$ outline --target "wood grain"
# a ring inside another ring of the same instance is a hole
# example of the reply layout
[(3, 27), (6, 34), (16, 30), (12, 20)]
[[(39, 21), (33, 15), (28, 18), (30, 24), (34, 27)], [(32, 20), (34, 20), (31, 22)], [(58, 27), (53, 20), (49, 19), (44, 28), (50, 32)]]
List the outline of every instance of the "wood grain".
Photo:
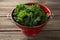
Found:
[[(0, 17), (0, 30), (19, 30), (19, 28), (10, 20), (6, 17)], [(50, 19), (50, 20), (46, 26), (46, 27), (43, 28), (43, 30), (60, 30), (60, 16), (56, 16), (54, 19)]]
[(0, 40), (60, 40), (60, 31), (41, 31), (40, 33), (34, 36), (29, 36), (31, 37), (27, 36), (26, 36), (20, 32), (0, 32), (0, 37), (1, 35)]
[[(36, 0), (0, 0), (0, 40), (60, 40), (60, 0), (45, 0), (44, 2), (42, 1), (41, 3), (41, 0), (40, 1)], [(29, 2), (38, 2), (43, 4), (47, 6), (52, 12), (54, 16), (54, 18), (50, 19), (46, 26), (44, 27), (40, 33), (35, 36), (29, 36), (31, 37), (24, 35), (20, 30), (22, 29), (19, 29), (12, 21), (11, 23), (11, 19), (10, 21), (7, 17), (8, 14), (12, 13), (12, 11), (15, 7), (17, 4), (22, 3), (28, 3)]]
[(25, 39), (25, 36), (20, 32), (0, 32), (0, 40), (21, 40)]
[[(6, 15), (11, 14), (14, 8), (15, 7), (9, 7), (11, 8), (8, 7), (6, 8), (0, 8), (0, 16), (8, 16)], [(52, 8), (54, 9), (49, 8), (52, 12), (54, 15), (60, 15), (60, 9), (58, 8)]]
[[(9, 14), (12, 13), (13, 9), (14, 9), (17, 3), (15, 4), (15, 3), (12, 4), (11, 2), (10, 3), (8, 2), (8, 4), (6, 2), (4, 4), (1, 3), (0, 5), (0, 16), (5, 16)], [(52, 13), (54, 13), (54, 15), (60, 15), (60, 4), (53, 4), (53, 3), (52, 4), (46, 4), (46, 6), (52, 11)], [(8, 5), (9, 4), (9, 5)]]
[[(12, 23), (9, 19), (8, 20), (6, 16), (11, 13), (12, 13), (13, 10), (18, 3), (23, 3), (25, 2), (22, 0), (21, 2), (20, 0), (16, 1), (12, 0), (9, 1), (5, 0), (4, 0), (0, 2), (0, 30), (18, 30), (20, 29), (13, 24), (15, 23)], [(53, 3), (49, 2), (50, 3), (46, 2), (49, 3), (45, 5), (52, 11), (52, 13), (55, 15), (53, 20), (52, 18), (44, 29), (43, 27), (43, 30), (60, 30), (59, 26), (60, 26), (59, 24), (60, 22), (59, 23), (60, 17), (60, 13), (59, 9), (60, 11), (59, 7), (59, 5), (60, 7), (59, 2), (54, 4), (55, 3), (51, 2)], [(32, 0), (34, 1), (36, 0)], [(26, 1), (27, 3), (27, 0)], [(29, 1), (30, 3), (30, 0)], [(18, 1), (19, 1), (20, 2), (18, 2)], [(8, 3), (8, 4), (7, 5), (7, 3)], [(12, 3), (13, 3), (13, 4), (12, 5)], [(48, 28), (48, 26), (49, 26), (49, 27)]]

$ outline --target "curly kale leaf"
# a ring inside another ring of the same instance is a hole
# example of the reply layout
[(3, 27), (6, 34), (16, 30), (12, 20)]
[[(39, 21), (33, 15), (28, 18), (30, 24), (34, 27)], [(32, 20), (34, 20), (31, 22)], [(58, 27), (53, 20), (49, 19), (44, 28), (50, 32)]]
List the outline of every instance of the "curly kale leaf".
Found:
[(48, 19), (47, 15), (46, 14), (40, 7), (41, 6), (36, 5), (38, 4), (32, 5), (18, 4), (20, 5), (17, 5), (14, 11), (14, 12), (13, 16), (15, 17), (13, 17), (16, 22), (23, 25), (28, 26), (34, 26), (39, 25), (47, 21)]

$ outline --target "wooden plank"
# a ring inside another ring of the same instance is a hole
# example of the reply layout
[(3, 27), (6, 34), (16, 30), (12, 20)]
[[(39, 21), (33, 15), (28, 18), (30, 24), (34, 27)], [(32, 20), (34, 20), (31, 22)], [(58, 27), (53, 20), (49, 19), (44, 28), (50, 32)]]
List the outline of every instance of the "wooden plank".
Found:
[(10, 1), (6, 0), (0, 0), (0, 2), (17, 2), (21, 3), (32, 2), (38, 2), (44, 4), (48, 1), (46, 0), (47, 1), (43, 0), (8, 0)]
[(27, 36), (22, 33), (23, 32), (0, 32), (0, 40), (60, 40), (60, 31), (42, 31), (38, 34), (33, 36)]
[(27, 1), (39, 1), (37, 0), (0, 0), (0, 2), (18, 2), (22, 1), (20, 2), (24, 1), (23, 2), (25, 1), (29, 2)]
[[(21, 3), (25, 3), (32, 2), (38, 2), (38, 0), (2, 0), (4, 1), (0, 1), (0, 5), (14, 5)], [(7, 3), (8, 3), (9, 4), (7, 4)]]
[(12, 12), (14, 8), (15, 7), (7, 7), (5, 8), (0, 8), (0, 16), (6, 16), (11, 13), (12, 13)]
[[(9, 7), (5, 8), (0, 8), (0, 16), (6, 16), (11, 13), (12, 13), (12, 12), (15, 7)], [(49, 8), (52, 12), (54, 15), (60, 15), (60, 9), (58, 8)]]
[(14, 25), (9, 19), (8, 20), (6, 16), (6, 18), (4, 17), (0, 17), (0, 30), (11, 30), (9, 29), (14, 30), (14, 29), (17, 30), (19, 29), (15, 26), (17, 25)]
[(56, 8), (56, 9), (60, 8), (60, 4), (46, 4), (47, 7), (52, 9)]
[[(41, 31), (41, 33), (35, 36), (32, 36), (32, 37), (27, 37), (20, 32), (20, 31), (18, 31), (20, 29), (14, 25), (12, 22), (5, 17), (2, 17), (8, 14), (8, 13), (11, 13), (12, 8), (10, 10), (6, 7), (7, 8), (6, 10), (9, 10), (10, 11), (0, 10), (0, 13), (1, 13), (1, 18), (0, 18), (0, 40), (60, 40), (60, 25), (59, 24), (60, 24), (59, 20), (60, 20), (60, 18), (59, 18), (60, 16), (55, 16), (55, 18), (53, 20), (50, 20), (50, 22), (46, 25), (47, 26), (42, 29), (43, 31)], [(13, 8), (15, 7), (13, 6)], [(60, 12), (58, 12), (59, 14)], [(5, 13), (3, 14), (3, 13)], [(48, 30), (50, 30), (48, 31)], [(54, 31), (54, 30), (56, 30)], [(1, 6), (2, 7), (2, 6)], [(8, 7), (9, 7), (9, 6)], [(2, 12), (1, 12), (2, 11)], [(7, 14), (6, 13), (7, 13)], [(17, 31), (16, 31), (17, 30)], [(53, 30), (53, 31), (52, 31)], [(15, 32), (14, 31), (15, 31)], [(30, 39), (31, 38), (31, 39)]]
[[(14, 8), (15, 7), (8, 8), (10, 7), (6, 8), (0, 8), (0, 16), (6, 16), (11, 13), (12, 13), (12, 12)], [(60, 15), (60, 9), (58, 8), (52, 8), (54, 9), (50, 8), (49, 8), (52, 12), (54, 15)]]
[(25, 38), (25, 36), (20, 32), (0, 32), (0, 40), (24, 40)]
[(60, 2), (60, 0), (47, 0), (50, 2)]
[[(17, 3), (15, 5), (15, 2), (13, 2), (13, 5), (10, 1), (7, 5), (6, 1), (4, 4), (4, 2), (0, 4), (0, 16), (4, 16), (8, 14), (8, 13), (12, 13), (12, 11), (15, 7)], [(60, 4), (55, 4), (51, 3), (53, 4), (46, 4), (46, 5), (54, 14), (55, 15), (60, 15)]]
[[(0, 17), (0, 30), (19, 30), (19, 29), (15, 24), (11, 22), (12, 21), (6, 18), (8, 17)], [(60, 30), (60, 16), (55, 16), (55, 18), (50, 20), (46, 26), (47, 27), (45, 27), (41, 30)]]
[[(7, 7), (11, 6), (9, 7), (14, 6), (20, 3), (22, 3), (32, 2), (36, 2), (43, 3), (43, 1), (46, 6), (46, 4), (51, 5), (49, 4), (55, 5), (59, 5), (60, 4), (59, 0), (58, 2), (52, 2), (48, 0), (42, 1), (44, 0), (11, 0), (7, 1), (9, 0), (4, 0), (2, 1), (0, 0), (0, 7), (5, 6), (5, 7), (8, 6)], [(7, 4), (7, 3), (8, 3), (9, 4)]]
[[(0, 16), (7, 16), (8, 14), (11, 13), (17, 3), (19, 2), (3, 2), (4, 1), (0, 2), (1, 5), (0, 5)], [(2, 17), (0, 18), (0, 25), (1, 25), (1, 27), (0, 26), (1, 30), (10, 30), (11, 29), (11, 30), (20, 30), (18, 28), (16, 28), (16, 26), (11, 21), (6, 18)], [(43, 28), (43, 30), (55, 30), (56, 29), (56, 30), (59, 30), (60, 28), (59, 28), (59, 23), (60, 23), (59, 20), (60, 20), (60, 16), (55, 16), (55, 17), (53, 21), (51, 21), (48, 23), (47, 27)], [(52, 11), (52, 8), (55, 10), (54, 16), (55, 14), (59, 15), (60, 14), (60, 11), (59, 11), (60, 9), (58, 8), (59, 4), (58, 5), (57, 4), (55, 5), (57, 7), (53, 8), (54, 7), (53, 4), (51, 5), (51, 4), (50, 5), (48, 3), (49, 7), (51, 6), (51, 11)], [(56, 10), (58, 10), (57, 12)], [(9, 3), (7, 4), (7, 3)], [(12, 4), (12, 3), (14, 3)], [(8, 4), (10, 4), (8, 5)], [(54, 20), (56, 20), (54, 21)], [(5, 26), (7, 26), (5, 27)], [(48, 26), (50, 26), (48, 27)], [(57, 8), (58, 8), (58, 9)], [(58, 9), (59, 9), (59, 10)], [(54, 26), (55, 26), (55, 27)], [(57, 27), (57, 28), (56, 28)]]
[[(55, 14), (54, 19), (51, 19), (48, 23), (42, 30), (38, 35), (29, 37), (24, 35), (24, 33), (23, 35), (19, 28), (15, 25), (14, 26), (14, 22), (13, 24), (9, 19), (8, 20), (6, 16), (10, 13), (12, 12), (12, 11), (18, 3), (25, 3), (25, 1), (21, 0), (23, 1), (19, 0), (0, 0), (0, 40), (60, 40), (60, 14), (59, 16), (60, 12), (59, 9), (60, 11), (59, 7), (60, 9), (60, 3), (57, 3), (57, 5), (55, 1), (51, 0), (52, 1), (54, 2), (48, 4), (46, 4), (48, 8), (50, 8), (51, 11), (54, 11), (54, 16)], [(31, 2), (30, 0), (28, 1)], [(55, 4), (51, 4), (53, 3)], [(36, 0), (34, 0), (34, 1), (35, 1)]]
[[(48, 0), (42, 1), (44, 0), (11, 0), (7, 1), (9, 0), (4, 0), (2, 1), (0, 0), (0, 4), (1, 6), (5, 6), (9, 5), (7, 6), (11, 5), (9, 6), (13, 5), (11, 6), (16, 5), (20, 3), (32, 2), (36, 2), (43, 3), (44, 2), (45, 3), (46, 1), (46, 4), (56, 4), (54, 5), (58, 4), (56, 5), (60, 4), (59, 2), (52, 2)], [(7, 3), (8, 3), (8, 4), (7, 5)]]
[(60, 40), (60, 37), (59, 39), (60, 35), (59, 33), (60, 31), (59, 32), (57, 31), (41, 31), (41, 33), (34, 37), (36, 40), (38, 39), (39, 40)]
[[(0, 7), (15, 7), (16, 5), (21, 3), (21, 1), (19, 2), (0, 2)], [(53, 7), (56, 8), (54, 7), (59, 7), (60, 3), (59, 2), (53, 3), (55, 2), (48, 2), (45, 4), (43, 5), (48, 5), (48, 6)], [(22, 1), (22, 3), (23, 3), (23, 2)], [(7, 3), (8, 3), (8, 4), (7, 5)]]

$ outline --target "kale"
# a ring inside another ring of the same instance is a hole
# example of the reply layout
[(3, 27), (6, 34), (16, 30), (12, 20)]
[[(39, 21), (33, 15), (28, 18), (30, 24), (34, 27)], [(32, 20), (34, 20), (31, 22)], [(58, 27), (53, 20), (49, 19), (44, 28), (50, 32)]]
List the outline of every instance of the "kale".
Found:
[(14, 11), (13, 16), (14, 20), (18, 23), (25, 26), (35, 26), (40, 25), (47, 21), (48, 19), (47, 14), (40, 8), (41, 7), (36, 4), (34, 5), (30, 5), (20, 4), (18, 5), (17, 5)]

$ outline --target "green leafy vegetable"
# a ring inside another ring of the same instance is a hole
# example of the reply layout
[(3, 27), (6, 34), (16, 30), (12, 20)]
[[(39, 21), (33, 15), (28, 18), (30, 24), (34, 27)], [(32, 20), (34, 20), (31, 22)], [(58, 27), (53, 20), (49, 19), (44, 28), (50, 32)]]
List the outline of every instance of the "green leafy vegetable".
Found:
[(36, 26), (41, 24), (47, 21), (48, 19), (47, 15), (46, 14), (37, 4), (33, 5), (30, 5), (20, 4), (18, 5), (17, 5), (14, 11), (13, 16), (14, 20), (18, 23), (22, 25), (29, 26)]

